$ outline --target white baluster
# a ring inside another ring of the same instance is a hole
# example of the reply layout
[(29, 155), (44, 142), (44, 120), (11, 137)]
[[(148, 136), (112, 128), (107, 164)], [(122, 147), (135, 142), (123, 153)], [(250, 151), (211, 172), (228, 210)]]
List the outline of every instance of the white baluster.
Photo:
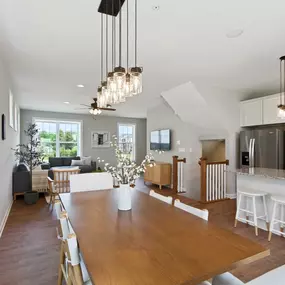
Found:
[(182, 161), (181, 166), (181, 192), (184, 192), (185, 191), (184, 186), (184, 164)]
[(221, 198), (224, 199), (225, 198), (224, 195), (224, 177), (223, 179), (224, 175), (224, 164), (222, 164), (221, 167)]
[(217, 193), (217, 166), (215, 163), (214, 167), (215, 171), (215, 182), (214, 186), (215, 192), (215, 200), (217, 200), (217, 196), (218, 198)]
[(224, 190), (224, 198), (226, 198), (226, 194), (227, 184), (227, 180), (226, 182), (227, 178), (227, 174), (226, 169), (227, 165), (225, 163), (224, 165), (224, 178), (223, 176), (224, 180), (224, 187), (223, 192)]
[(209, 182), (210, 176), (209, 165), (207, 165), (206, 168), (206, 199), (208, 202), (211, 198), (211, 196), (209, 190)]
[(210, 197), (210, 201), (212, 201), (212, 196), (213, 198), (212, 193), (212, 166), (210, 165), (208, 165), (209, 169), (209, 189)]
[(220, 199), (220, 166), (221, 165), (217, 164), (217, 187), (218, 199)]
[(178, 178), (177, 176), (178, 182), (178, 192), (182, 191), (179, 189), (181, 189), (180, 180), (180, 163), (179, 162), (177, 163), (178, 175), (177, 173)]

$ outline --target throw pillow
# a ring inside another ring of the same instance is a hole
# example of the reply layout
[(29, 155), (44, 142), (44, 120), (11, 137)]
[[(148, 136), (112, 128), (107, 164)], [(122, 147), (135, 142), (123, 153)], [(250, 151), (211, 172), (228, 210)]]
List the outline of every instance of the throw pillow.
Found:
[(71, 162), (71, 166), (83, 166), (84, 164), (83, 160), (72, 160)]
[(82, 157), (81, 160), (82, 160), (84, 165), (92, 166), (91, 165), (92, 161), (92, 157), (90, 156), (86, 157)]

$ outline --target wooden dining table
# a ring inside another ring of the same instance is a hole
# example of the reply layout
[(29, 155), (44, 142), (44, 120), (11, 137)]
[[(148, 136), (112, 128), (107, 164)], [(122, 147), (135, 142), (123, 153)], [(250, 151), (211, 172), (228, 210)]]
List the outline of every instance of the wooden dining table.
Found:
[(76, 234), (82, 255), (93, 284), (100, 285), (170, 285), (186, 284), (194, 285), (241, 265), (253, 262), (269, 255), (269, 251), (257, 243), (201, 219), (175, 207), (167, 204), (134, 189), (132, 195), (132, 211), (117, 211), (117, 189), (114, 190), (107, 190), (64, 194), (60, 194), (60, 199), (67, 213), (71, 224)]

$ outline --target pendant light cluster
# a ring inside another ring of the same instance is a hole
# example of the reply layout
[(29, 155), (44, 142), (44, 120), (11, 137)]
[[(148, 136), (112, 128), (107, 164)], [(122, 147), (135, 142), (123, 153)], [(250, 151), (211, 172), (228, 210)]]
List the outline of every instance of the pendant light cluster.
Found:
[[(137, 4), (137, 0), (133, 0), (134, 2), (135, 33), (134, 46), (135, 50), (134, 59), (135, 66), (130, 68), (129, 65), (129, 0), (126, 0), (126, 37), (127, 41), (126, 46), (126, 68), (123, 67), (122, 58), (122, 13), (121, 0), (119, 0), (119, 6), (120, 10), (118, 24), (115, 16), (108, 16), (108, 12), (105, 15), (101, 14), (101, 83), (97, 90), (98, 106), (101, 108), (105, 108), (109, 105), (122, 103), (126, 101), (126, 98), (142, 93), (142, 68), (137, 66), (137, 13), (138, 9)], [(110, 30), (112, 41), (111, 48), (109, 51), (109, 42), (108, 42)], [(114, 15), (114, 1), (118, 0), (112, 0), (112, 15)], [(111, 29), (109, 29), (109, 18), (112, 17), (112, 24)], [(104, 16), (105, 18), (105, 49), (104, 46)], [(109, 66), (109, 53), (111, 53), (111, 69)], [(117, 34), (117, 25), (118, 27), (118, 35), (119, 39), (117, 44), (116, 40)], [(104, 74), (104, 64), (105, 66), (105, 77)], [(104, 58), (104, 51), (105, 53), (105, 61)], [(118, 61), (116, 60), (118, 54)]]
[(282, 119), (285, 119), (285, 56), (281, 56), (283, 57), (280, 57), (280, 103), (278, 106), (278, 117)]

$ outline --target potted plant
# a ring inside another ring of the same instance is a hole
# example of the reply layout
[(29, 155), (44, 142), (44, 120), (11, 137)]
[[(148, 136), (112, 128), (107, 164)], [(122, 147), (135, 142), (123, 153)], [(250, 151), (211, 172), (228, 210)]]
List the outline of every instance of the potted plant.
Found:
[[(112, 166), (111, 167), (109, 163), (105, 163), (105, 168), (104, 166), (105, 171), (109, 172), (117, 183), (119, 187), (118, 192), (118, 209), (124, 211), (132, 209), (131, 200), (131, 190), (135, 183), (136, 179), (140, 177), (141, 174), (145, 172), (147, 164), (151, 167), (155, 165), (154, 161), (152, 154), (146, 155), (143, 161), (138, 165), (130, 159), (130, 155), (122, 151), (117, 141), (117, 137), (113, 135), (113, 140), (110, 145), (114, 148), (117, 162), (117, 166)], [(99, 163), (105, 161), (98, 158)]]
[[(28, 129), (23, 131), (28, 138), (28, 143), (26, 144), (20, 144), (16, 146), (16, 149), (13, 149), (17, 160), (21, 162), (25, 163), (29, 166), (30, 174), (30, 184), (32, 188), (32, 173), (33, 169), (42, 163), (43, 152), (42, 151), (40, 147), (40, 140), (38, 139), (38, 135), (39, 131), (36, 125), (37, 124), (29, 124)], [(26, 203), (29, 204), (33, 204), (37, 202), (39, 194), (31, 189), (29, 190), (31, 191), (25, 192), (24, 197)]]

